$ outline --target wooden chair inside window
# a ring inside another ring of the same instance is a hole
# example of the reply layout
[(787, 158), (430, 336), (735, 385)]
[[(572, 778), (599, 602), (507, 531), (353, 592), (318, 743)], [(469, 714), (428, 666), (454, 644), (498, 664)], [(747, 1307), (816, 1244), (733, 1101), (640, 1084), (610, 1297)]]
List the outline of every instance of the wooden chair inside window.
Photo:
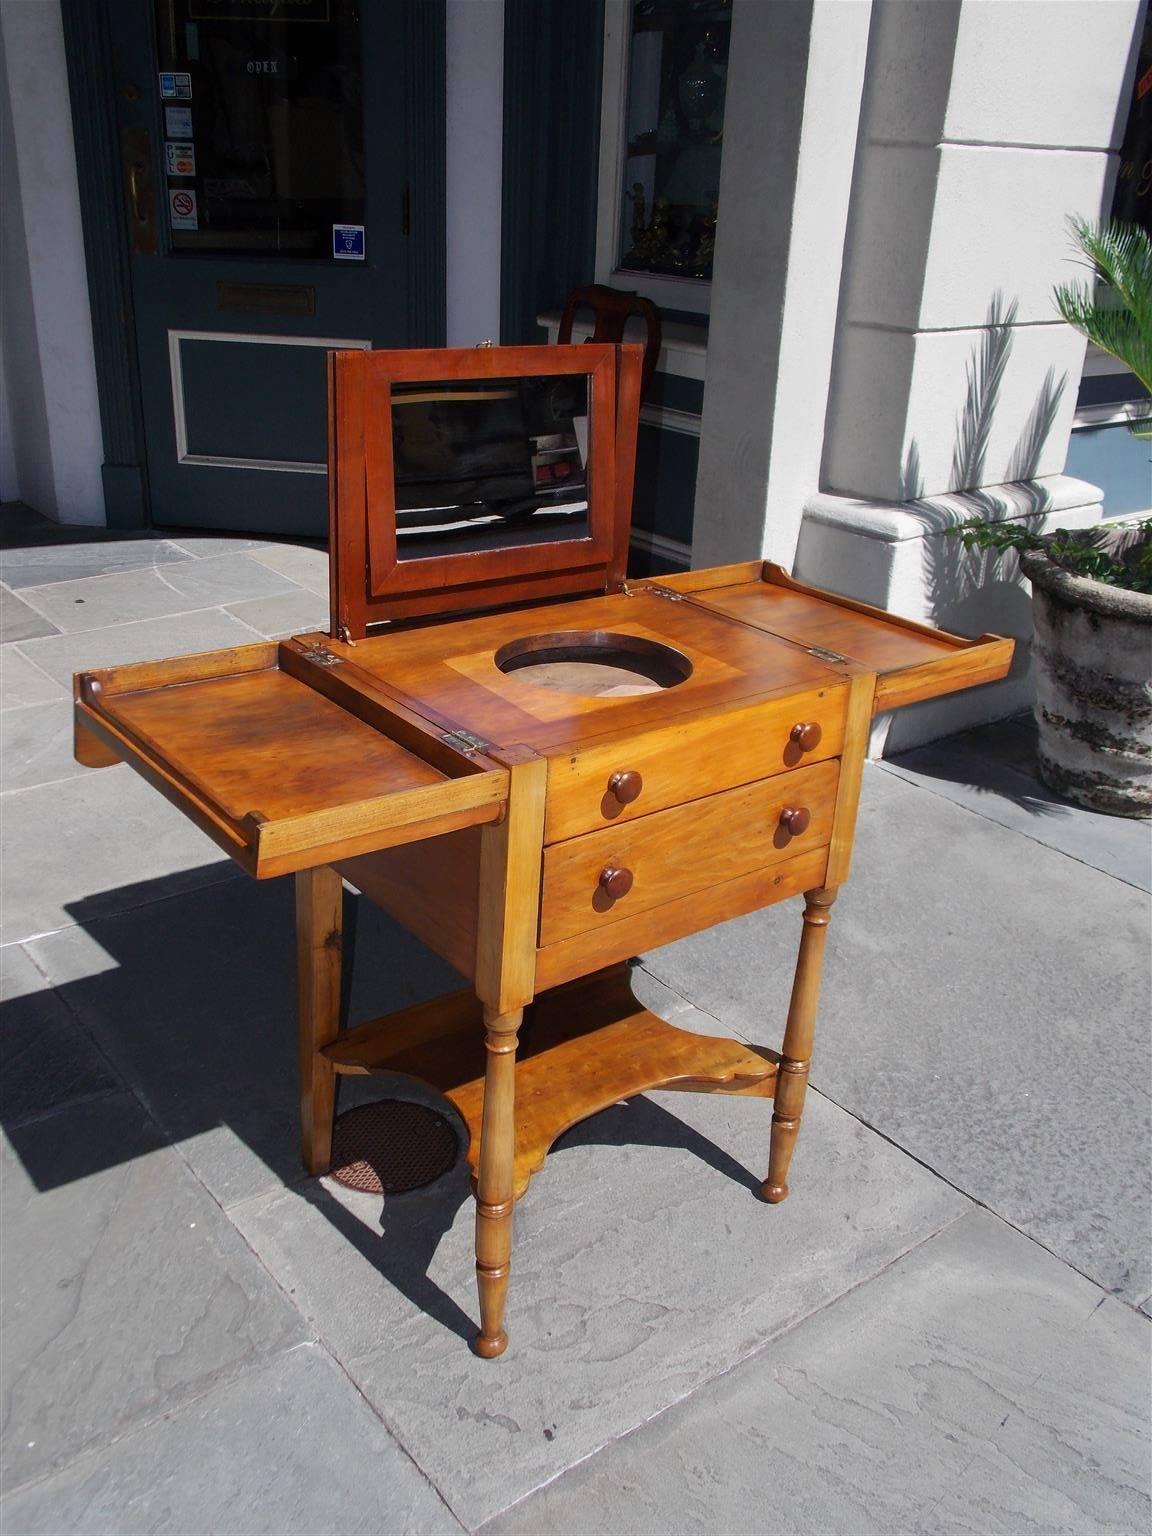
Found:
[(640, 317), (646, 326), (641, 381), (641, 400), (646, 396), (659, 359), (662, 342), (662, 330), (659, 310), (654, 303), (634, 292), (626, 292), (603, 284), (593, 284), (572, 289), (568, 296), (560, 323), (557, 341), (561, 345), (570, 343), (576, 314), (583, 309), (591, 310), (594, 318), (594, 330), (589, 340), (593, 342), (620, 342), (624, 340), (627, 323), (633, 317)]

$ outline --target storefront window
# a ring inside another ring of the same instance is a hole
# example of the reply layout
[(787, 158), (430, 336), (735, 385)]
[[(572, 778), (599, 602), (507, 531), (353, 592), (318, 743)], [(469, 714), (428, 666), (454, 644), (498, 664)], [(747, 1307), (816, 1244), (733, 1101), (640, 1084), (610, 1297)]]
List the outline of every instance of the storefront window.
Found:
[(1115, 219), (1139, 224), (1152, 236), (1152, 12), (1145, 22), (1136, 71), (1131, 103), (1121, 150), (1112, 214)]
[(710, 281), (716, 230), (731, 19), (731, 0), (634, 0), (632, 10), (619, 268)]

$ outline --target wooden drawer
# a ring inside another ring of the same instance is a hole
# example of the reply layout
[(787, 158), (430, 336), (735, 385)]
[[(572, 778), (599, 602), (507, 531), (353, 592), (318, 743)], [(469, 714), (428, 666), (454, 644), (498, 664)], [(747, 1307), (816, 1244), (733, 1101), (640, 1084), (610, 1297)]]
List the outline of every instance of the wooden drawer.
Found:
[(575, 936), (537, 951), (536, 978), (537, 993), (705, 929), (825, 885), (829, 854), (825, 846), (731, 880), (722, 885), (708, 887), (665, 904)]
[[(544, 855), (539, 945), (547, 946), (797, 856), (827, 844), (831, 837), (839, 764), (833, 761), (800, 769), (548, 847)], [(614, 898), (606, 888), (605, 871), (626, 870), (632, 877), (630, 889)], [(805, 830), (791, 833), (781, 821), (784, 810), (809, 812)]]
[[(550, 755), (545, 841), (552, 844), (596, 829), (617, 825), (798, 767), (838, 757), (842, 747), (847, 693), (846, 684), (830, 682), (826, 687), (704, 716), (692, 715), (674, 719), (659, 728), (566, 754)], [(638, 775), (642, 785), (636, 798), (624, 804), (612, 790), (614, 774)], [(802, 746), (791, 734), (800, 724), (817, 727), (807, 735), (810, 745)]]

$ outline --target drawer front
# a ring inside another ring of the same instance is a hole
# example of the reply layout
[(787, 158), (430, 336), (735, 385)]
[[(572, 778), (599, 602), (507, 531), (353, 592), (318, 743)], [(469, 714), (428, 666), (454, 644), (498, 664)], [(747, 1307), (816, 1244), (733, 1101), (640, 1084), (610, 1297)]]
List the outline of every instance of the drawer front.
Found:
[(825, 884), (829, 852), (826, 846), (665, 904), (537, 950), (536, 991), (542, 991), (718, 924), (819, 887)]
[(545, 848), (539, 944), (543, 947), (612, 923), (822, 847), (831, 837), (839, 764), (834, 760), (780, 775)]
[(550, 756), (545, 841), (552, 844), (593, 830), (621, 824), (775, 774), (838, 757), (842, 746), (847, 690), (843, 684), (831, 684), (825, 688), (731, 710), (702, 719), (697, 716), (672, 721), (654, 730), (570, 754)]

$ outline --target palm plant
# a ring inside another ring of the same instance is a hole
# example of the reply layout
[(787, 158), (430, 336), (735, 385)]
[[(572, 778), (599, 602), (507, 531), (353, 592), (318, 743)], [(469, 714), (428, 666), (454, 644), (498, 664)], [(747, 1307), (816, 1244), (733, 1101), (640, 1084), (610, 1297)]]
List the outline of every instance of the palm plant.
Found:
[[(1114, 221), (1092, 222), (1076, 216), (1069, 219), (1076, 247), (1093, 276), (1091, 281), (1057, 285), (1053, 297), (1062, 318), (1094, 344), (1128, 368), (1152, 396), (1152, 240), (1141, 226)], [(944, 531), (959, 538), (966, 548), (997, 552), (1042, 550), (1057, 564), (1077, 575), (1133, 591), (1152, 594), (1152, 519), (1144, 519), (1133, 529), (1135, 544), (1118, 556), (1110, 549), (1112, 525), (1102, 523), (1092, 528), (1041, 535), (1019, 523), (973, 519)], [(1152, 439), (1152, 397), (1133, 408), (1128, 428), (1137, 438)]]
[[(1062, 318), (1098, 347), (1124, 364), (1152, 396), (1152, 240), (1140, 225), (1111, 221), (1092, 222), (1075, 216), (1069, 220), (1077, 248), (1094, 277), (1094, 281), (1062, 284), (1054, 289), (1054, 299)], [(1142, 438), (1152, 437), (1152, 401), (1143, 403), (1129, 424), (1131, 432)]]

